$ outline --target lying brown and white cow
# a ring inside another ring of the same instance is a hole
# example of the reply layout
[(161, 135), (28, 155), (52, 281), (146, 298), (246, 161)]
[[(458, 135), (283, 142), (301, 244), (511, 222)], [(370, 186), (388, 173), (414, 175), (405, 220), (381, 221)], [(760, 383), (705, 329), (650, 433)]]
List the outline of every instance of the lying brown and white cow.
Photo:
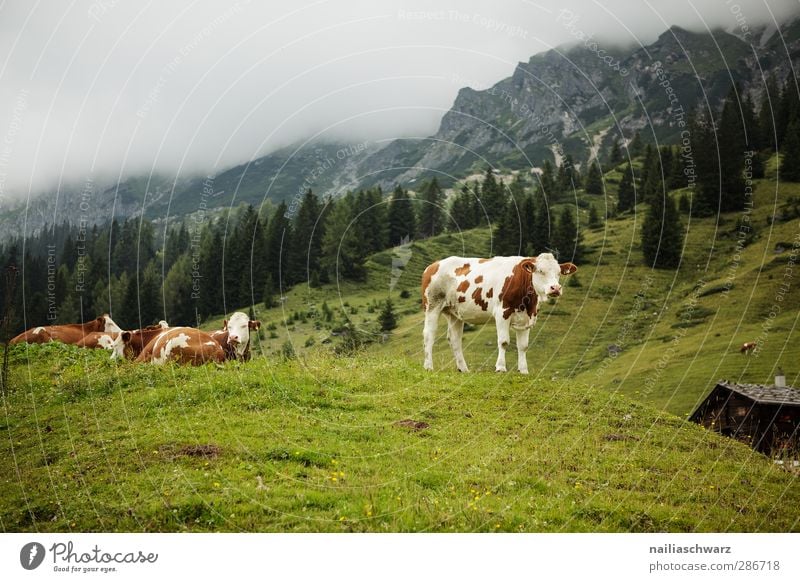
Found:
[(458, 370), (468, 372), (462, 349), (463, 323), (481, 323), (494, 320), (497, 328), (498, 356), (495, 369), (499, 372), (506, 372), (505, 352), (510, 340), (510, 329), (514, 329), (516, 333), (519, 372), (528, 374), (526, 355), (530, 329), (535, 324), (538, 311), (538, 303), (550, 297), (560, 297), (562, 290), (558, 277), (576, 272), (577, 268), (573, 263), (558, 263), (552, 254), (545, 253), (535, 257), (496, 257), (487, 259), (450, 257), (431, 264), (425, 269), (422, 279), (422, 303), (425, 313), (425, 319), (423, 335), (425, 356), (424, 367), (429, 370), (433, 369), (432, 351), (440, 314), (444, 314), (448, 322), (448, 335)]
[(148, 344), (159, 335), (166, 330), (170, 329), (167, 323), (162, 320), (159, 324), (131, 331), (124, 331), (117, 335), (110, 349), (112, 352), (111, 359), (117, 359), (122, 358), (133, 359), (137, 358)]
[(137, 362), (151, 362), (155, 364), (163, 364), (169, 360), (196, 365), (200, 365), (210, 362), (224, 362), (225, 354), (220, 344), (207, 333), (197, 329), (188, 327), (176, 327), (163, 330), (147, 344), (136, 359)]
[(116, 339), (120, 334), (116, 332), (92, 332), (87, 334), (79, 341), (75, 344), (76, 346), (91, 349), (103, 349), (112, 350)]
[(34, 327), (11, 339), (9, 344), (26, 343), (45, 343), (51, 341), (57, 341), (69, 344), (76, 344), (84, 338), (87, 334), (97, 332), (109, 333), (113, 332), (118, 333), (122, 331), (107, 313), (92, 320), (84, 323)]
[(223, 349), (228, 360), (250, 361), (250, 330), (254, 331), (259, 329), (261, 324), (259, 320), (250, 320), (247, 314), (240, 312), (235, 312), (231, 317), (223, 322), (223, 329), (211, 332), (211, 337), (215, 339)]

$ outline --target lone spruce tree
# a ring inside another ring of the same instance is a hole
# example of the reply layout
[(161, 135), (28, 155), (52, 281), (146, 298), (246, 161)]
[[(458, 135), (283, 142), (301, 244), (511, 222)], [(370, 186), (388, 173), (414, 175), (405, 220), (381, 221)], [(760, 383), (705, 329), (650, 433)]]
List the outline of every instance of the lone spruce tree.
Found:
[(661, 199), (650, 204), (642, 228), (642, 247), (645, 263), (655, 268), (666, 269), (673, 269), (679, 266), (682, 252), (684, 235), (683, 228), (678, 212), (671, 197), (665, 194)]

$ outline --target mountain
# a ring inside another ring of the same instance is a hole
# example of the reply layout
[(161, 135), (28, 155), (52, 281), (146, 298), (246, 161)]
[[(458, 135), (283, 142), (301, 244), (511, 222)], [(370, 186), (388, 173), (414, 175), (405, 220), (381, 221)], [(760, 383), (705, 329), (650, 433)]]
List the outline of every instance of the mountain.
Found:
[(591, 43), (553, 49), (533, 56), (527, 63), (519, 63), (512, 75), (485, 90), (461, 89), (451, 110), (445, 114), (436, 134), (421, 141), (398, 140), (364, 161), (359, 168), (363, 174), (382, 172), (383, 183), (404, 182), (440, 171), (457, 177), (489, 165), (526, 170), (548, 158), (557, 160), (570, 153), (577, 162), (587, 161), (601, 146), (631, 138), (637, 130), (643, 130), (644, 141), (677, 142), (681, 131), (680, 120), (698, 106), (717, 108), (733, 82), (755, 96), (762, 94), (767, 74), (782, 82), (791, 71), (789, 58), (797, 66), (800, 49), (800, 23), (794, 22), (777, 34), (773, 34), (754, 52), (749, 43), (729, 32), (695, 33), (673, 26), (651, 44), (634, 50), (603, 49)]
[[(547, 158), (558, 162), (568, 153), (581, 164), (614, 141), (628, 140), (639, 129), (645, 141), (678, 142), (681, 131), (680, 122), (697, 106), (717, 108), (733, 81), (753, 96), (761, 95), (768, 74), (782, 82), (791, 71), (790, 64), (800, 68), (800, 20), (793, 21), (779, 30), (753, 30), (748, 40), (722, 30), (699, 34), (673, 26), (648, 45), (637, 48), (604, 48), (589, 42), (559, 47), (536, 55), (518, 65), (511, 76), (482, 91), (462, 87), (435, 134), (426, 138), (399, 138), (387, 144), (302, 142), (208, 177), (181, 178), (137, 176), (102, 189), (93, 185), (88, 213), (82, 204), (84, 187), (67, 188), (3, 210), (0, 220), (0, 239), (23, 232), (34, 232), (45, 224), (63, 220), (96, 222), (139, 215), (158, 220), (181, 218), (201, 210), (220, 209), (246, 202), (258, 206), (267, 201), (291, 201), (308, 188), (324, 195), (336, 195), (348, 189), (379, 184), (386, 190), (398, 182), (413, 185), (413, 181), (435, 174), (445, 186), (488, 165), (506, 169), (531, 169)], [(751, 47), (749, 40), (757, 41), (757, 49)]]

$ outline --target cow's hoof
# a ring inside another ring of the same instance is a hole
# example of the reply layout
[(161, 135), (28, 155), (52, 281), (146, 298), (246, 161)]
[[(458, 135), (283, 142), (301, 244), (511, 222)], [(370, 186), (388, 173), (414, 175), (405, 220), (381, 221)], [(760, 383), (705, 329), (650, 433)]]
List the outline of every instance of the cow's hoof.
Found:
[(528, 370), (519, 370), (519, 373), (523, 375), (527, 375), (529, 374)]
[(507, 371), (506, 368), (496, 368), (496, 372), (499, 373), (505, 373)]
[(424, 364), (424, 369), (428, 371), (433, 371), (433, 365), (431, 364)]
[(462, 369), (457, 367), (457, 371), (461, 373), (467, 373), (469, 372), (468, 368), (464, 368)]

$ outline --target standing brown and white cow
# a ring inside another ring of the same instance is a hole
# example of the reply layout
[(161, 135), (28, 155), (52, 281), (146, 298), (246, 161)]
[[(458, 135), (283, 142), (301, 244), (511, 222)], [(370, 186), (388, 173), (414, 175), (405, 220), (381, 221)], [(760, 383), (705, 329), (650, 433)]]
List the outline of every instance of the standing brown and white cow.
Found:
[(444, 314), (448, 322), (448, 336), (458, 370), (468, 372), (462, 349), (463, 323), (484, 323), (494, 319), (497, 330), (498, 356), (495, 369), (499, 372), (506, 372), (505, 353), (510, 341), (510, 329), (514, 329), (516, 333), (519, 372), (528, 374), (526, 355), (531, 327), (535, 324), (538, 311), (538, 303), (550, 297), (560, 297), (562, 290), (558, 277), (576, 272), (577, 268), (573, 263), (558, 263), (552, 254), (545, 253), (535, 257), (523, 257), (465, 258), (453, 256), (431, 264), (425, 270), (422, 277), (422, 303), (425, 314), (423, 337), (425, 357), (424, 368), (433, 370), (432, 352), (440, 313)]
[(223, 329), (211, 332), (210, 335), (218, 342), (225, 352), (226, 358), (230, 360), (249, 361), (250, 357), (250, 332), (258, 330), (261, 324), (259, 320), (250, 320), (247, 314), (240, 312), (234, 312), (231, 317), (223, 322)]
[(34, 327), (11, 339), (9, 344), (24, 343), (45, 343), (51, 341), (57, 341), (69, 344), (76, 344), (88, 334), (93, 332), (118, 333), (122, 331), (107, 313), (92, 320), (84, 323)]
[(188, 327), (174, 327), (162, 331), (147, 344), (136, 359), (137, 362), (151, 362), (155, 364), (163, 364), (170, 360), (195, 365), (200, 365), (210, 362), (220, 363), (225, 361), (225, 354), (220, 344), (207, 333), (197, 329)]

